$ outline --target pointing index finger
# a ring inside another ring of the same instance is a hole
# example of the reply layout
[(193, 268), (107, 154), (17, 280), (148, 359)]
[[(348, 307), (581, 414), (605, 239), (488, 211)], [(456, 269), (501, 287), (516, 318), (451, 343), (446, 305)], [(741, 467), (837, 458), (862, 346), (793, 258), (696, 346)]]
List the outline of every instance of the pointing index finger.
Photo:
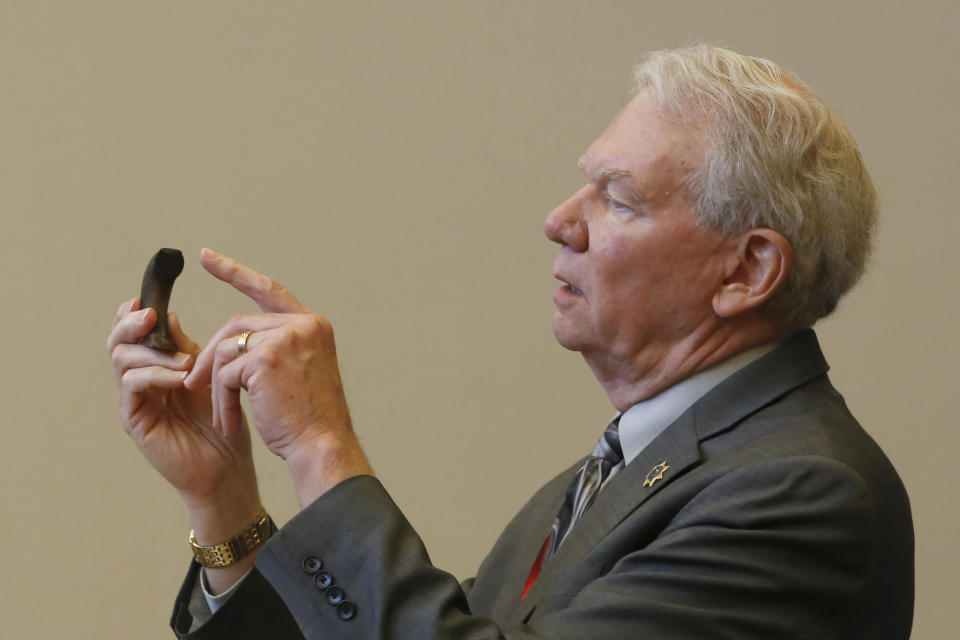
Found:
[(255, 301), (263, 311), (281, 313), (302, 313), (308, 311), (292, 293), (273, 279), (211, 249), (205, 248), (201, 251), (200, 263), (211, 275), (229, 284)]

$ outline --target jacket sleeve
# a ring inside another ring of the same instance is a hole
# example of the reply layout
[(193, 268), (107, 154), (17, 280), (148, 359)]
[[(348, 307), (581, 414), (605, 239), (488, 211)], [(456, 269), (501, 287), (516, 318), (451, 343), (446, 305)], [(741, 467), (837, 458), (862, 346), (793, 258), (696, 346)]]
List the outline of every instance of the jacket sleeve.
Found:
[[(279, 640), (302, 640), (303, 636), (289, 610), (280, 599), (278, 594), (254, 567), (230, 598), (212, 617), (200, 591), (199, 580), (200, 565), (193, 560), (176, 600), (170, 624), (176, 635), (184, 640), (216, 640), (228, 638), (275, 638)], [(199, 610), (205, 614), (199, 619), (194, 619)]]

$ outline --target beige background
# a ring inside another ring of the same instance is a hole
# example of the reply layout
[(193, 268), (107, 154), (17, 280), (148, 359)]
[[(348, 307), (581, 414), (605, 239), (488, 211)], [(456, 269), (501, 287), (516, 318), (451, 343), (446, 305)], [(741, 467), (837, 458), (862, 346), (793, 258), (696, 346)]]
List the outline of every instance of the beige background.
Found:
[[(180, 247), (191, 258), (172, 299), (188, 331), (204, 342), (230, 314), (253, 307), (201, 271), (194, 258), (202, 246), (216, 247), (278, 278), (335, 323), (346, 383), (358, 430), (383, 481), (423, 536), (436, 563), (461, 577), (470, 576), (506, 521), (543, 480), (589, 448), (612, 409), (578, 357), (555, 345), (550, 331), (553, 247), (542, 236), (542, 217), (582, 182), (575, 161), (625, 100), (632, 62), (646, 49), (710, 40), (796, 68), (849, 122), (883, 195), (883, 216), (872, 272), (821, 331), (837, 386), (901, 472), (913, 500), (918, 541), (917, 639), (951, 638), (958, 601), (955, 412), (957, 293), (955, 192), (958, 176), (957, 4), (952, 0), (906, 4), (887, 2), (402, 2), (2, 2), (0, 7), (0, 173), (3, 423), (0, 636), (10, 638), (168, 638), (167, 614), (188, 559), (185, 524), (177, 498), (149, 468), (119, 428), (104, 341), (117, 303), (136, 294), (145, 261), (160, 246)], [(261, 450), (258, 459), (265, 503), (281, 522), (296, 512), (286, 468)]]

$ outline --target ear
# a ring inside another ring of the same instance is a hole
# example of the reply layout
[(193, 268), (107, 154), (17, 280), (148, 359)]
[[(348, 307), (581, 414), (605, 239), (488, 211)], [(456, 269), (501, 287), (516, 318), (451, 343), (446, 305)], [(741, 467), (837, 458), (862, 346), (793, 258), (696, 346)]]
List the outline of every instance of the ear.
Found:
[(784, 236), (770, 229), (764, 228), (756, 228), (747, 231), (740, 235), (728, 266), (726, 276), (720, 287), (713, 297), (713, 307), (716, 314), (721, 317), (731, 317), (758, 308), (778, 290), (785, 280), (792, 265), (792, 247)]

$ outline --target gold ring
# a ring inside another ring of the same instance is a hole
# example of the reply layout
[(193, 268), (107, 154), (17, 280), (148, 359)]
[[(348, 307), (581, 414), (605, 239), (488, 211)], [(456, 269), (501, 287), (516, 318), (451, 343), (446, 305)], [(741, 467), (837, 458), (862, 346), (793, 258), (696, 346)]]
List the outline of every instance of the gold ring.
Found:
[(244, 331), (239, 337), (237, 345), (239, 354), (241, 356), (248, 352), (247, 345), (249, 337), (254, 333), (251, 331)]

